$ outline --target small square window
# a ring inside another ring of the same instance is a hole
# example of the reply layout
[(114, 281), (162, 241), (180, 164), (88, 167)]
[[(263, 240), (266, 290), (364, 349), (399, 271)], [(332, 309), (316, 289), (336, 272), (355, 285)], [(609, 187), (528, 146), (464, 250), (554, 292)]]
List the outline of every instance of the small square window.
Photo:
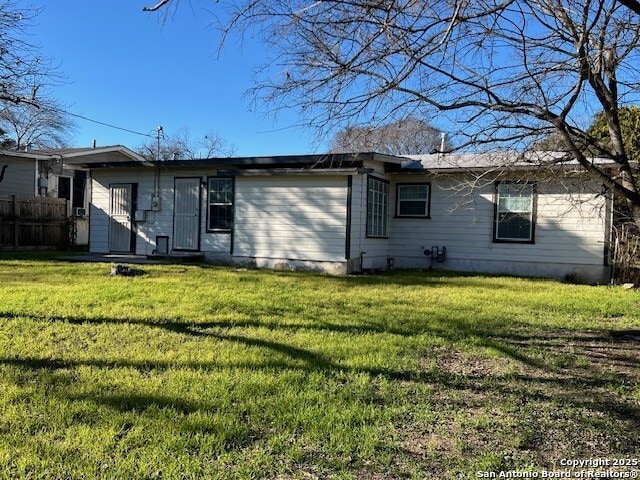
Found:
[(398, 217), (421, 217), (425, 218), (429, 216), (430, 202), (429, 203), (430, 193), (430, 184), (427, 183), (423, 184), (397, 184), (397, 192), (396, 213)]

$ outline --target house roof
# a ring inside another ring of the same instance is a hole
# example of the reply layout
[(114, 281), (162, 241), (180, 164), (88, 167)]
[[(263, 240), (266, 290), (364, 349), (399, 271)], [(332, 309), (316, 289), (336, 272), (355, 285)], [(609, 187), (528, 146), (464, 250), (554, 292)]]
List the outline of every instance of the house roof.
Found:
[[(486, 153), (464, 153), (413, 155), (407, 155), (408, 159), (402, 163), (401, 171), (414, 171), (425, 170), (431, 172), (483, 171), (503, 168), (521, 170), (530, 170), (553, 167), (572, 168), (577, 168), (581, 166), (568, 152), (531, 152), (498, 151)], [(600, 165), (615, 167), (615, 163), (612, 159), (600, 158), (591, 158), (592, 163)]]
[(310, 170), (356, 168), (362, 168), (365, 161), (373, 160), (395, 165), (399, 168), (402, 164), (403, 158), (369, 152), (363, 153), (308, 154), (302, 155), (262, 156), (228, 157), (218, 157), (188, 160), (183, 159), (179, 160), (147, 161), (143, 159), (139, 161), (117, 162), (102, 161), (86, 157), (80, 162), (84, 167), (91, 168), (141, 168), (149, 167), (173, 169), (194, 168), (211, 168), (226, 169), (230, 171), (242, 171), (250, 169), (272, 170), (277, 169), (305, 169)]
[(126, 162), (144, 162), (145, 160), (142, 156), (122, 145), (112, 145), (114, 146), (71, 148), (58, 148), (34, 150), (33, 153), (50, 157), (63, 159), (68, 164), (73, 164), (82, 165), (86, 163), (97, 162), (121, 163)]
[(35, 160), (52, 160), (59, 159), (63, 160), (65, 164), (80, 166), (96, 162), (115, 164), (130, 162), (137, 164), (145, 161), (145, 159), (131, 150), (121, 145), (91, 148), (60, 148), (42, 149), (23, 151), (0, 150), (0, 155), (7, 157)]
[[(220, 157), (186, 160), (149, 161), (135, 152), (121, 145), (99, 147), (41, 149), (26, 152), (0, 151), (0, 155), (18, 158), (42, 160), (61, 159), (65, 164), (85, 168), (162, 168), (170, 169), (215, 168), (234, 174), (261, 172), (273, 173), (280, 172), (328, 171), (335, 172), (341, 169), (363, 169), (365, 160), (382, 162), (388, 172), (422, 173), (476, 171), (486, 171), (496, 169), (532, 170), (551, 167), (568, 168), (580, 168), (578, 162), (565, 152), (528, 152), (500, 151), (485, 153), (442, 153), (418, 155), (394, 156), (370, 152), (264, 156)], [(594, 158), (590, 160), (595, 164), (616, 167), (615, 163), (612, 159)]]
[(272, 156), (228, 157), (187, 160), (156, 161), (151, 163), (157, 166), (166, 167), (220, 166), (245, 167), (287, 167), (330, 168), (338, 168), (360, 164), (367, 160), (374, 160), (401, 165), (401, 158), (370, 152), (368, 153), (342, 153)]
[(252, 169), (261, 171), (292, 170), (302, 171), (307, 170), (329, 170), (334, 172), (340, 169), (364, 168), (364, 161), (377, 161), (400, 168), (404, 158), (370, 152), (362, 153), (342, 153), (266, 156), (222, 157), (157, 161), (150, 161), (121, 145), (92, 148), (58, 148), (34, 150), (27, 152), (7, 151), (7, 155), (24, 158), (45, 160), (60, 159), (67, 165), (93, 169), (108, 168), (162, 168), (170, 169), (215, 168), (235, 173), (241, 171), (246, 173)]
[(33, 152), (25, 152), (5, 150), (0, 150), (0, 156), (8, 157), (25, 159), (30, 160), (49, 160), (51, 156)]
[[(87, 152), (93, 150), (98, 150), (96, 149), (88, 147), (83, 147), (81, 148), (52, 148), (31, 150), (30, 152), (39, 154), (52, 156), (55, 155), (66, 155)], [(112, 147), (104, 147), (107, 148), (114, 148)]]

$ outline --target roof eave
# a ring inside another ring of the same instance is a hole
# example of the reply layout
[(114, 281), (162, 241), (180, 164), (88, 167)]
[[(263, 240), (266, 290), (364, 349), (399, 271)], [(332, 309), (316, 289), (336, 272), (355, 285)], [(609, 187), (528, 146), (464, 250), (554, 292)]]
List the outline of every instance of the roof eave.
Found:
[(52, 157), (49, 155), (45, 155), (36, 153), (26, 152), (21, 152), (5, 150), (0, 150), (0, 155), (5, 156), (20, 158), (39, 160), (51, 160)]
[(62, 154), (55, 154), (53, 155), (64, 159), (76, 158), (88, 156), (96, 154), (101, 154), (117, 152), (121, 153), (136, 162), (146, 162), (145, 158), (133, 151), (121, 145), (116, 146), (104, 147), (99, 147), (88, 150), (73, 152)]

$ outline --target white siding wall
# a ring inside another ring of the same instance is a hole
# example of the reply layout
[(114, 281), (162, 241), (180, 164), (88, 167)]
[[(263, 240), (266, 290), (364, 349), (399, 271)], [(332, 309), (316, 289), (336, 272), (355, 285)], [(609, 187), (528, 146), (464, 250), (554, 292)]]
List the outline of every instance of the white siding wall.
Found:
[(0, 157), (0, 170), (6, 165), (5, 173), (2, 182), (0, 182), (0, 195), (16, 195), (33, 196), (37, 195), (36, 186), (36, 161), (32, 159), (12, 159), (4, 157)]
[(235, 187), (234, 256), (254, 258), (329, 262), (345, 262), (347, 193), (347, 177), (303, 176), (284, 176), (280, 177), (237, 177)]
[[(431, 219), (393, 218), (390, 253), (399, 267), (428, 267), (430, 263), (422, 250), (433, 246), (446, 247), (446, 261), (441, 264), (434, 262), (434, 268), (515, 274), (522, 275), (562, 277), (567, 274), (576, 274), (589, 281), (601, 281), (606, 272), (603, 263), (606, 235), (606, 199), (596, 194), (597, 185), (590, 184), (579, 193), (568, 194), (563, 186), (547, 182), (538, 183), (537, 208), (537, 219), (535, 227), (535, 244), (493, 243), (494, 191), (493, 184), (486, 185), (467, 198), (456, 196), (453, 189), (460, 179), (438, 177), (422, 181), (431, 181)], [(400, 182), (420, 181), (403, 176), (395, 179)], [(391, 198), (395, 206), (395, 187)], [(579, 184), (575, 184), (574, 189), (580, 188)]]
[(366, 176), (362, 175), (352, 175), (351, 205), (351, 219), (350, 260), (351, 258), (354, 271), (359, 271), (361, 267), (359, 261), (363, 246), (363, 241), (365, 237), (366, 205), (366, 197), (363, 196), (363, 191), (365, 188), (365, 180)]
[(97, 176), (91, 178), (91, 195), (89, 207), (89, 217), (90, 221), (89, 234), (89, 251), (96, 253), (108, 253), (109, 209), (109, 182), (103, 175), (93, 174)]
[[(109, 253), (109, 212), (110, 208), (109, 189), (110, 184), (138, 183), (138, 199), (140, 199), (143, 191), (152, 189), (153, 181), (153, 176), (139, 171), (111, 169), (107, 171), (92, 171), (90, 210), (89, 211), (90, 219), (89, 242), (91, 252), (100, 253)], [(144, 253), (144, 247), (140, 231), (135, 244), (140, 253)], [(142, 208), (138, 202), (138, 208)]]
[[(367, 237), (367, 175), (359, 175), (353, 177), (352, 196), (352, 221), (351, 258), (357, 258), (362, 256), (362, 269), (386, 269), (389, 256), (390, 241), (392, 234), (392, 201), (393, 189), (391, 184), (389, 190), (389, 201), (388, 230), (389, 238), (373, 238)], [(388, 175), (384, 174), (380, 164), (376, 162), (369, 162), (364, 166), (375, 170), (371, 175), (377, 179), (384, 180), (390, 180)]]
[[(362, 269), (386, 268), (388, 259), (392, 258), (397, 268), (426, 268), (431, 264), (422, 251), (435, 246), (447, 248), (446, 262), (433, 264), (435, 268), (488, 272), (561, 277), (572, 273), (592, 281), (604, 280), (607, 270), (603, 265), (606, 236), (606, 199), (596, 194), (598, 186), (569, 195), (561, 185), (544, 182), (538, 184), (535, 244), (493, 243), (494, 184), (486, 185), (463, 199), (451, 188), (461, 180), (452, 176), (431, 176), (385, 175), (379, 165), (373, 164), (375, 178), (390, 180), (389, 239), (366, 238), (367, 175), (353, 175), (351, 195), (350, 268), (357, 270), (361, 253), (363, 258)], [(235, 179), (234, 234), (206, 233), (207, 207), (206, 185), (202, 189), (200, 249), (214, 258), (231, 260), (231, 242), (233, 238), (233, 257), (239, 261), (252, 261), (259, 265), (272, 266), (282, 263), (326, 262), (345, 267), (348, 176), (317, 176), (240, 176)], [(91, 252), (108, 252), (109, 183), (138, 183), (138, 210), (150, 210), (155, 174), (152, 170), (113, 170), (93, 171), (92, 189), (90, 243)], [(179, 177), (199, 177), (204, 185), (207, 177), (215, 175), (215, 170), (160, 172), (161, 207), (157, 212), (148, 211), (146, 221), (137, 223), (137, 254), (150, 254), (154, 251), (156, 235), (168, 236), (172, 246), (174, 178)], [(395, 218), (396, 182), (431, 182), (431, 219)]]
[[(168, 236), (170, 250), (173, 244), (173, 218), (174, 178), (197, 177), (204, 183), (207, 177), (215, 175), (215, 170), (204, 170), (161, 172), (159, 184), (160, 188), (160, 210), (151, 212), (152, 198), (154, 194), (154, 173), (152, 169), (133, 170), (93, 170), (92, 175), (92, 198), (90, 212), (91, 217), (90, 238), (90, 251), (98, 253), (108, 253), (109, 209), (109, 185), (115, 183), (138, 183), (137, 210), (147, 210), (145, 221), (136, 222), (136, 253), (142, 255), (152, 254), (156, 247), (156, 236)], [(200, 251), (207, 253), (220, 254), (228, 259), (231, 246), (231, 234), (206, 233), (207, 197), (205, 184), (202, 188), (201, 202)]]
[[(157, 233), (157, 235), (167, 235), (171, 238), (169, 244), (172, 245), (174, 189), (174, 179), (177, 177), (200, 177), (204, 185), (201, 191), (200, 247), (201, 252), (217, 254), (221, 254), (220, 258), (225, 259), (229, 258), (231, 247), (231, 234), (227, 233), (209, 233), (206, 231), (207, 225), (207, 177), (216, 175), (216, 170), (200, 170), (196, 171), (174, 172), (163, 172), (160, 178), (161, 202), (161, 208), (160, 212), (164, 214), (157, 228), (158, 232), (162, 231), (167, 233)], [(149, 244), (155, 244), (155, 235), (149, 239), (154, 241)]]

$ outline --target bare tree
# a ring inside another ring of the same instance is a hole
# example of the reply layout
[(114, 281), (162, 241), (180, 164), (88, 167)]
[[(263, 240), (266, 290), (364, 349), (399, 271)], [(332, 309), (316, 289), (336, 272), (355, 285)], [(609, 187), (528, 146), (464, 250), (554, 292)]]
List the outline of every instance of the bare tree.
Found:
[(161, 135), (159, 146), (157, 140), (151, 140), (144, 143), (137, 148), (137, 152), (144, 157), (151, 160), (161, 159), (162, 160), (184, 159), (191, 160), (202, 158), (208, 158), (216, 156), (229, 156), (233, 154), (235, 150), (233, 146), (229, 146), (226, 141), (215, 132), (210, 131), (203, 137), (199, 139), (194, 139), (190, 131), (187, 127), (183, 127), (172, 135)]
[(393, 155), (420, 154), (441, 151), (450, 151), (452, 147), (451, 142), (446, 138), (444, 133), (432, 126), (427, 122), (414, 117), (407, 118), (379, 126), (360, 126), (348, 127), (336, 133), (331, 144), (331, 152), (363, 152), (374, 151), (378, 153)]
[(0, 111), (0, 126), (12, 140), (14, 149), (19, 150), (25, 148), (40, 148), (63, 147), (69, 144), (77, 125), (66, 112), (62, 105), (51, 99), (39, 99), (37, 105), (23, 102), (19, 103), (7, 103)]
[(32, 8), (22, 7), (18, 1), (10, 0), (0, 0), (0, 103), (27, 103), (33, 105), (37, 105), (48, 85), (61, 79), (57, 69), (52, 65), (51, 61), (41, 56), (38, 47), (28, 41), (28, 30), (32, 25), (39, 10)]
[[(640, 28), (635, 1), (601, 0), (333, 0), (312, 2), (307, 0), (231, 0), (232, 17), (224, 31), (223, 41), (232, 33), (257, 36), (270, 46), (272, 57), (268, 59), (255, 95), (274, 106), (299, 109), (307, 123), (327, 133), (343, 124), (384, 122), (412, 115), (427, 119), (438, 113), (457, 135), (458, 147), (525, 149), (553, 133), (562, 141), (566, 155), (555, 162), (575, 160), (594, 177), (626, 199), (636, 223), (640, 224), (640, 196), (637, 167), (631, 163), (623, 141), (619, 113), (624, 104), (637, 103), (640, 92)], [(608, 142), (588, 134), (589, 121), (597, 111), (603, 111), (608, 131)], [(616, 173), (585, 156), (585, 145), (597, 155), (612, 159), (617, 167)], [(156, 7), (165, 8), (171, 2), (162, 0)]]
[(0, 149), (11, 150), (15, 149), (15, 141), (8, 137), (6, 131), (4, 131), (0, 126)]
[(76, 125), (65, 112), (61, 105), (50, 97), (50, 87), (62, 81), (62, 77), (49, 59), (42, 57), (37, 46), (29, 42), (29, 30), (38, 14), (38, 10), (30, 7), (23, 7), (19, 1), (9, 0), (0, 0), (0, 128), (4, 133), (2, 148), (19, 149), (29, 145), (37, 148), (65, 146)]
[(634, 0), (619, 0), (621, 4), (625, 5), (628, 8), (637, 14), (640, 15), (640, 1)]

